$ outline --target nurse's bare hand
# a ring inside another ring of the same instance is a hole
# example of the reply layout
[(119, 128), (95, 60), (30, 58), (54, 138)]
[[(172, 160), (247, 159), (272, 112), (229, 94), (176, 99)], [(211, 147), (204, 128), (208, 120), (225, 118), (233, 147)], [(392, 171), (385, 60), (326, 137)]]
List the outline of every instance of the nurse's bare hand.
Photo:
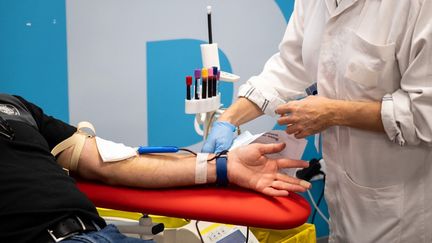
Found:
[(318, 133), (333, 125), (333, 121), (334, 115), (332, 111), (334, 110), (332, 104), (333, 100), (327, 98), (316, 96), (309, 96), (301, 100), (291, 101), (278, 107), (275, 112), (282, 116), (277, 121), (279, 125), (287, 125), (286, 131), (288, 134), (292, 134), (297, 138), (303, 138), (310, 135)]
[(273, 144), (260, 144), (257, 143), (237, 148), (228, 153), (228, 177), (230, 182), (239, 186), (255, 190), (270, 196), (285, 196), (289, 194), (289, 192), (303, 192), (312, 187), (310, 183), (278, 172), (283, 168), (303, 168), (308, 166), (307, 162), (300, 160), (292, 160), (287, 158), (279, 159), (271, 159), (265, 156), (268, 154), (275, 153), (282, 151), (285, 147), (285, 143)]

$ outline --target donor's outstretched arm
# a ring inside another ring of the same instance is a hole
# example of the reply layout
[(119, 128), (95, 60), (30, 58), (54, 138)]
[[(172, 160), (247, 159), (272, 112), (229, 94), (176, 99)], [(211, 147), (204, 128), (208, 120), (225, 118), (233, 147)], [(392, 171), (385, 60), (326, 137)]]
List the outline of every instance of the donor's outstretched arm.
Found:
[[(205, 160), (210, 160), (205, 162), (205, 166), (197, 170), (197, 156), (186, 154), (149, 154), (137, 156), (115, 162), (104, 163), (98, 151), (95, 137), (86, 138), (75, 173), (82, 178), (101, 181), (107, 184), (149, 188), (162, 188), (192, 185), (196, 184), (196, 172), (205, 175), (201, 183), (215, 183), (217, 178), (216, 159), (212, 160), (215, 154), (209, 154)], [(299, 160), (283, 159), (269, 159), (266, 154), (276, 153), (284, 149), (285, 144), (251, 144), (231, 151), (226, 154), (226, 168), (225, 172), (229, 183), (261, 192), (267, 195), (276, 196), (284, 196), (292, 192), (303, 192), (310, 188), (310, 183), (279, 173), (279, 169), (298, 167), (303, 168), (308, 166), (307, 162)], [(58, 163), (63, 164), (69, 160), (74, 148), (67, 148), (58, 157)]]

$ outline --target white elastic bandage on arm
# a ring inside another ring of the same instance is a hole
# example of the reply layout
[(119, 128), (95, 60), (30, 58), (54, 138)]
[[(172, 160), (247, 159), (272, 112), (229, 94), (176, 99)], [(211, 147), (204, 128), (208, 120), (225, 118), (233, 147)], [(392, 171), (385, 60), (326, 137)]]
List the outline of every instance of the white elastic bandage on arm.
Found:
[(95, 137), (95, 130), (92, 124), (84, 121), (79, 123), (77, 128), (77, 132), (76, 132), (70, 137), (60, 143), (53, 148), (51, 152), (54, 156), (56, 156), (68, 148), (73, 147), (73, 151), (68, 164), (62, 165), (66, 170), (77, 171), (78, 163), (82, 149), (84, 145), (86, 138)]
[(96, 138), (96, 143), (98, 150), (103, 162), (115, 162), (127, 159), (133, 157), (137, 156), (137, 149), (127, 146), (121, 143), (117, 143), (97, 137)]
[(207, 183), (207, 159), (209, 154), (207, 153), (198, 153), (196, 159), (195, 178), (195, 184), (203, 184)]

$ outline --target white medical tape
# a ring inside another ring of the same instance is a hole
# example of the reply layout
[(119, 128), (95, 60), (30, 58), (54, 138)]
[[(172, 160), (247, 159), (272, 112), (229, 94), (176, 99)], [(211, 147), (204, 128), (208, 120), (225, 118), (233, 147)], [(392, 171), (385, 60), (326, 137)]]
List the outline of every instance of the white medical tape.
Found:
[(207, 153), (198, 153), (196, 159), (195, 178), (195, 184), (203, 184), (207, 183), (207, 159), (209, 154)]

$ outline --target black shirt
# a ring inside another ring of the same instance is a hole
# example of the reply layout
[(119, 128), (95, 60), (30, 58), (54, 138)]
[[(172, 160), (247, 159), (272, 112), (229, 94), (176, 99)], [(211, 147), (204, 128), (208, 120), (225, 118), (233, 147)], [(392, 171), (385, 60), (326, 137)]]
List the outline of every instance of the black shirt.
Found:
[(105, 223), (98, 215), (94, 206), (83, 193), (77, 189), (74, 179), (68, 176), (57, 163), (55, 158), (50, 152), (54, 146), (70, 136), (75, 132), (76, 128), (43, 113), (42, 109), (20, 97), (0, 93), (0, 121), (3, 127), (1, 132), (13, 134), (13, 139), (0, 133), (0, 242), (30, 242), (41, 233), (45, 233), (47, 227), (53, 223), (67, 216), (74, 214), (94, 220), (98, 224), (104, 227)]

